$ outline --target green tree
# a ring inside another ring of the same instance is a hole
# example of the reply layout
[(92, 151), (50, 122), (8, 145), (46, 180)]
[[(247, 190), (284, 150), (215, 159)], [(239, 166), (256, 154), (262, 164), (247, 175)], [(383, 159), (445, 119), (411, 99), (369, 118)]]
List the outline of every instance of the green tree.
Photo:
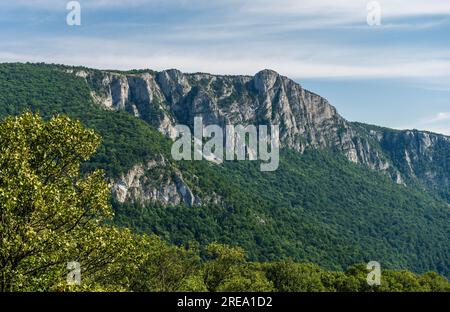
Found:
[(424, 291), (441, 292), (450, 292), (450, 284), (447, 279), (443, 276), (435, 272), (429, 272), (422, 274), (419, 278), (419, 282), (422, 286)]
[(416, 292), (425, 290), (420, 284), (417, 275), (411, 272), (404, 270), (396, 271), (388, 270), (384, 270), (382, 274), (381, 284), (378, 290), (388, 292)]
[(216, 243), (211, 243), (206, 248), (206, 253), (208, 261), (204, 264), (203, 272), (204, 282), (208, 291), (217, 291), (219, 286), (228, 279), (235, 275), (236, 273), (237, 266), (245, 263), (245, 253), (243, 249), (238, 247), (233, 247)]
[[(377, 285), (369, 285), (367, 281), (367, 276), (370, 271), (367, 268), (367, 264), (359, 263), (361, 264), (356, 264), (349, 267), (347, 269), (345, 272), (346, 278), (345, 280), (340, 280), (339, 287), (341, 291), (351, 291), (366, 292), (370, 292), (378, 290), (381, 287)], [(385, 284), (384, 277), (384, 269), (381, 275), (381, 284)]]
[(268, 280), (262, 267), (263, 265), (256, 263), (250, 263), (245, 265), (237, 267), (235, 271), (229, 278), (225, 279), (223, 283), (218, 286), (218, 291), (231, 292), (271, 292), (275, 290), (272, 282)]
[[(97, 171), (84, 175), (80, 175), (80, 163), (87, 160), (96, 150), (100, 142), (100, 137), (91, 130), (85, 129), (81, 123), (62, 116), (55, 116), (46, 122), (37, 115), (28, 112), (16, 117), (8, 117), (0, 125), (0, 291), (29, 290), (48, 290), (64, 281), (68, 270), (66, 266), (68, 261), (79, 261), (83, 272), (105, 271), (111, 268), (107, 264), (113, 262), (122, 249), (120, 238), (115, 244), (117, 248), (109, 244), (111, 236), (119, 238), (123, 236), (119, 230), (103, 226), (105, 220), (113, 216), (109, 201), (110, 194), (108, 184), (101, 171)], [(111, 253), (115, 253), (116, 257), (110, 258)]]
[(145, 236), (136, 237), (137, 253), (137, 259), (140, 258), (137, 270), (131, 274), (132, 278), (130, 286), (130, 289), (134, 291), (189, 291), (199, 291), (206, 290), (203, 284), (199, 284), (200, 280), (193, 277), (199, 276), (198, 271), (200, 260), (197, 250), (195, 246), (188, 249), (171, 245), (154, 235), (149, 237)]
[(272, 281), (277, 291), (288, 292), (318, 292), (326, 290), (322, 282), (322, 271), (318, 265), (307, 263), (295, 263), (291, 260), (273, 263), (267, 267), (267, 276), (270, 281)]

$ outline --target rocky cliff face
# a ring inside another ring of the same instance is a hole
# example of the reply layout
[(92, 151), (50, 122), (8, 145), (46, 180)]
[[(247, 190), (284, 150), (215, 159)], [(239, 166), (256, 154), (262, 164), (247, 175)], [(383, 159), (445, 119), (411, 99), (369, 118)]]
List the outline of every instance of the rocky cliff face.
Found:
[(76, 74), (85, 78), (92, 88), (91, 94), (95, 102), (99, 103), (107, 109), (116, 110), (123, 110), (127, 111), (135, 116), (143, 119), (155, 127), (161, 132), (169, 137), (174, 137), (175, 133), (173, 127), (175, 121), (167, 110), (164, 100), (165, 96), (160, 86), (156, 81), (156, 77), (149, 73), (145, 73), (138, 75), (126, 75), (118, 73), (102, 72), (99, 76), (98, 72), (91, 72), (81, 71)]
[(450, 137), (445, 136), (428, 132), (413, 130), (400, 131), (372, 127), (369, 131), (371, 136), (378, 141), (382, 149), (389, 157), (394, 165), (402, 172), (403, 176), (411, 180), (417, 180), (422, 182), (436, 190), (450, 200)]
[[(147, 71), (133, 73), (97, 72), (82, 71), (76, 74), (85, 78), (91, 87), (93, 99), (107, 109), (125, 110), (149, 123), (171, 139), (175, 136), (174, 126), (178, 124), (193, 125), (194, 116), (203, 116), (203, 124), (218, 124), (222, 126), (229, 124), (279, 124), (280, 130), (281, 146), (301, 152), (308, 148), (324, 148), (339, 152), (346, 156), (348, 160), (385, 172), (397, 183), (405, 183), (405, 177), (414, 177), (425, 183), (450, 185), (449, 179), (450, 171), (442, 172), (440, 165), (433, 165), (436, 159), (434, 151), (450, 147), (449, 138), (420, 132), (390, 132), (382, 129), (370, 130), (360, 124), (356, 125), (348, 122), (337, 113), (336, 109), (320, 96), (304, 89), (297, 83), (271, 70), (264, 70), (253, 76), (223, 76), (200, 73), (192, 74), (184, 74), (177, 70), (169, 70), (160, 72)], [(167, 198), (168, 192), (164, 195), (143, 191), (135, 196), (142, 196), (154, 199), (158, 197)], [(400, 139), (405, 143), (404, 150), (400, 151), (396, 147)], [(429, 168), (424, 171), (420, 168), (425, 167)]]
[(93, 91), (93, 98), (108, 109), (123, 109), (147, 121), (169, 137), (174, 136), (173, 125), (178, 124), (192, 125), (194, 116), (202, 116), (204, 124), (217, 124), (221, 125), (232, 124), (279, 124), (282, 145), (302, 152), (308, 147), (336, 149), (343, 152), (349, 160), (366, 164), (374, 168), (382, 169), (389, 166), (388, 160), (376, 151), (371, 151), (369, 142), (362, 137), (356, 135), (350, 124), (337, 113), (336, 109), (323, 98), (302, 88), (299, 84), (270, 70), (263, 70), (253, 77), (245, 76), (217, 76), (206, 74), (184, 74), (176, 70), (169, 70), (158, 73), (124, 74), (105, 73), (101, 79), (103, 94), (98, 90)]
[(111, 182), (112, 193), (118, 202), (123, 203), (127, 201), (143, 203), (150, 202), (158, 202), (164, 205), (174, 205), (183, 204), (189, 206), (202, 204), (200, 198), (194, 195), (190, 188), (185, 182), (181, 173), (175, 170), (171, 170), (167, 161), (162, 156), (158, 156), (155, 160), (151, 160), (146, 164), (137, 164), (125, 174), (115, 181)]

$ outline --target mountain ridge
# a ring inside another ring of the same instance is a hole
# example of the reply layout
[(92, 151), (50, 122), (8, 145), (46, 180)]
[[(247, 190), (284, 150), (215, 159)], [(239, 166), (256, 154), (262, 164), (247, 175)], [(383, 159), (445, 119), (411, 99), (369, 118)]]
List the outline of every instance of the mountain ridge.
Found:
[[(241, 123), (246, 124), (279, 124), (281, 145), (303, 153), (307, 147), (336, 150), (344, 154), (348, 160), (386, 173), (394, 182), (402, 184), (418, 183), (435, 189), (441, 186), (444, 191), (440, 192), (445, 198), (450, 199), (450, 160), (444, 160), (444, 172), (448, 174), (443, 177), (440, 165), (434, 165), (432, 157), (424, 164), (410, 160), (409, 154), (414, 154), (416, 158), (425, 157), (428, 150), (433, 150), (438, 145), (444, 145), (446, 150), (450, 150), (450, 137), (425, 131), (413, 130), (397, 130), (376, 126), (377, 130), (373, 126), (345, 120), (326, 99), (317, 94), (304, 89), (296, 82), (269, 69), (264, 69), (253, 76), (243, 75), (216, 75), (204, 73), (185, 74), (175, 69), (160, 71), (141, 71), (137, 74), (98, 71), (92, 72), (87, 69), (74, 70), (74, 74), (84, 78), (91, 87), (94, 101), (109, 109), (127, 111), (151, 124), (166, 136), (173, 139), (175, 135), (174, 125), (180, 123), (192, 126), (193, 116), (202, 116), (205, 125), (214, 123), (220, 125)], [(396, 140), (407, 140), (411, 133), (421, 134), (417, 138), (425, 148), (419, 149), (419, 153), (406, 149), (402, 155), (394, 154), (387, 147), (393, 144), (388, 139), (394, 139), (393, 135), (379, 139), (385, 133), (397, 133)], [(419, 167), (425, 165), (428, 170), (416, 176), (415, 171), (422, 171)], [(431, 145), (426, 144), (430, 137), (434, 138)]]

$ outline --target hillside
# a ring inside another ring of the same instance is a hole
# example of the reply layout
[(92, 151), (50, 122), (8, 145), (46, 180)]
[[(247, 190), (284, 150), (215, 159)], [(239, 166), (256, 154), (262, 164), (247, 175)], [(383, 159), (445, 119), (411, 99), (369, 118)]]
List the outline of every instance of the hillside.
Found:
[[(103, 137), (102, 147), (85, 169), (104, 168), (111, 180), (117, 223), (143, 232), (154, 233), (177, 244), (195, 240), (203, 244), (216, 241), (245, 247), (251, 260), (273, 260), (291, 257), (296, 260), (311, 261), (333, 269), (342, 269), (353, 263), (375, 260), (390, 268), (406, 268), (418, 272), (435, 270), (448, 276), (450, 272), (448, 234), (450, 229), (448, 200), (450, 139), (444, 136), (419, 132), (399, 132), (348, 122), (324, 99), (303, 89), (296, 83), (271, 71), (263, 71), (255, 76), (217, 76), (206, 74), (183, 74), (174, 70), (159, 73), (151, 71), (127, 72), (107, 72), (82, 68), (39, 64), (1, 64), (0, 69), (0, 116), (15, 115), (27, 109), (39, 112), (46, 117), (59, 113), (81, 120), (85, 125), (94, 129)], [(206, 162), (176, 162), (170, 159), (170, 141), (175, 123), (190, 123), (192, 116), (200, 115), (210, 123), (280, 123), (283, 148), (279, 170), (269, 173), (260, 172), (256, 162), (225, 162), (222, 166)]]

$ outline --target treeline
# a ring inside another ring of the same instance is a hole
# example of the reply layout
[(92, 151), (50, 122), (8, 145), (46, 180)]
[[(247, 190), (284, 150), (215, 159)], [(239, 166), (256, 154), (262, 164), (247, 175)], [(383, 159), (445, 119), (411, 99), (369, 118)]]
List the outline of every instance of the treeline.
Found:
[(325, 270), (314, 264), (308, 263), (297, 263), (290, 260), (264, 263), (247, 262), (242, 248), (214, 243), (200, 249), (195, 246), (176, 246), (168, 244), (156, 236), (134, 235), (129, 230), (107, 227), (96, 232), (101, 235), (95, 238), (98, 242), (67, 259), (80, 261), (81, 273), (81, 285), (69, 285), (66, 280), (66, 276), (69, 272), (64, 261), (47, 268), (37, 267), (33, 270), (15, 271), (10, 288), (2, 291), (92, 291), (175, 292), (179, 291), (214, 292), (218, 291), (239, 292), (405, 292), (437, 292), (450, 291), (450, 284), (445, 277), (433, 272), (417, 275), (408, 271), (382, 270), (380, 286), (368, 286), (366, 264), (353, 265), (344, 272)]
[[(344, 272), (327, 271), (314, 264), (308, 263), (296, 263), (290, 260), (267, 263), (255, 263), (246, 261), (243, 249), (236, 247), (214, 243), (209, 245), (200, 252), (195, 248), (188, 249), (167, 244), (155, 236), (142, 236), (137, 239), (142, 245), (134, 249), (138, 253), (133, 256), (131, 262), (129, 257), (123, 267), (119, 265), (116, 269), (116, 273), (128, 272), (129, 276), (116, 277), (111, 285), (107, 283), (111, 281), (108, 277), (105, 282), (92, 280), (94, 289), (137, 291), (187, 291), (270, 292), (425, 292), (450, 291), (450, 284), (445, 277), (433, 272), (418, 275), (405, 270), (400, 271), (386, 270), (382, 271), (380, 286), (369, 286), (367, 279), (368, 272), (365, 264), (353, 265)], [(204, 259), (200, 258), (200, 253), (204, 253)], [(80, 289), (90, 288), (86, 285)], [(116, 282), (123, 281), (122, 285)], [(130, 266), (135, 269), (130, 270)]]

